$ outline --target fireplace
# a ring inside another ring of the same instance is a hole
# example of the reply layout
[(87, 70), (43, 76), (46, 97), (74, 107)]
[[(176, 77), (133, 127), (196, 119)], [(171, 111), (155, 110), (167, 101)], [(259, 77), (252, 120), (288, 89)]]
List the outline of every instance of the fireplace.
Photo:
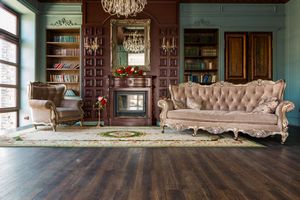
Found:
[(114, 116), (117, 117), (138, 117), (138, 118), (142, 117), (143, 118), (147, 117), (147, 92), (145, 91), (115, 91), (114, 98)]
[(109, 90), (110, 95), (109, 100), (110, 104), (109, 109), (109, 125), (123, 125), (127, 126), (132, 125), (152, 125), (152, 77), (122, 78), (110, 77), (110, 84)]

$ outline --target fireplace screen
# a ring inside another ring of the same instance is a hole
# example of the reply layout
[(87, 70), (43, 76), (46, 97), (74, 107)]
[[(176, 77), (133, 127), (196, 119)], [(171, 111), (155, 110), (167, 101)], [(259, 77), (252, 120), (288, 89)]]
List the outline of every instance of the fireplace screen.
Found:
[(146, 117), (147, 92), (145, 91), (115, 91), (114, 99), (115, 115), (117, 117)]

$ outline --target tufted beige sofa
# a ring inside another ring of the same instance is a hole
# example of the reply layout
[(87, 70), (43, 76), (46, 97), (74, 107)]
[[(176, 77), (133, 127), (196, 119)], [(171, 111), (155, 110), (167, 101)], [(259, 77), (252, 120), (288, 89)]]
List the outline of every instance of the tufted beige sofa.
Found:
[(82, 100), (74, 99), (64, 99), (64, 95), (66, 88), (66, 86), (62, 84), (58, 85), (52, 85), (40, 82), (31, 82), (28, 87), (28, 91), (29, 105), (31, 109), (32, 118), (34, 127), (37, 128), (37, 125), (50, 125), (55, 132), (57, 124), (67, 122), (80, 121), (80, 126), (82, 124), (84, 113), (82, 109), (82, 104), (83, 106)]
[(269, 81), (258, 80), (244, 84), (236, 85), (226, 82), (220, 82), (207, 86), (190, 82), (177, 85), (170, 85), (169, 88), (172, 99), (158, 100), (158, 106), (162, 108), (160, 116), (160, 124), (164, 133), (164, 127), (167, 126), (176, 130), (193, 129), (194, 131), (193, 135), (196, 135), (199, 129), (205, 130), (212, 133), (217, 134), (228, 131), (233, 131), (236, 140), (239, 132), (245, 133), (255, 137), (266, 137), (270, 135), (281, 134), (283, 144), (288, 136), (288, 121), (286, 117), (286, 113), (294, 109), (294, 103), (283, 100), (283, 96), (285, 87), (285, 82), (281, 80), (275, 82)]

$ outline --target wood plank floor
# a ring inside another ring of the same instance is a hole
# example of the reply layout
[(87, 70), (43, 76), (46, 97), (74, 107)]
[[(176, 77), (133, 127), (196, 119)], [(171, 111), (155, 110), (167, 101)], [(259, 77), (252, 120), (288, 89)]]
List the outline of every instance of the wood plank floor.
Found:
[(211, 199), (215, 200), (224, 199), (248, 199), (252, 200), (285, 199), (295, 200), (300, 199), (300, 128), (291, 127), (290, 131), (291, 135), (285, 145), (280, 145), (280, 139), (276, 137), (256, 140), (268, 146), (264, 148), (0, 148), (0, 200), (19, 200), (44, 199), (55, 200), (59, 199), (68, 200), (118, 199), (141, 200), (154, 199), (165, 200), (188, 199), (192, 200)]

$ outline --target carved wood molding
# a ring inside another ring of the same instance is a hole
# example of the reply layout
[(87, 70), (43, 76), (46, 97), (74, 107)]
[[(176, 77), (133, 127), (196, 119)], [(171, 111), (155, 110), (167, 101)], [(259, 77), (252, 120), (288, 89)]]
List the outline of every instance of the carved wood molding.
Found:
[(80, 25), (75, 22), (72, 22), (72, 20), (69, 20), (65, 18), (61, 18), (63, 19), (58, 20), (54, 23), (52, 23), (49, 25), (56, 26), (69, 26), (67, 27), (72, 26)]

